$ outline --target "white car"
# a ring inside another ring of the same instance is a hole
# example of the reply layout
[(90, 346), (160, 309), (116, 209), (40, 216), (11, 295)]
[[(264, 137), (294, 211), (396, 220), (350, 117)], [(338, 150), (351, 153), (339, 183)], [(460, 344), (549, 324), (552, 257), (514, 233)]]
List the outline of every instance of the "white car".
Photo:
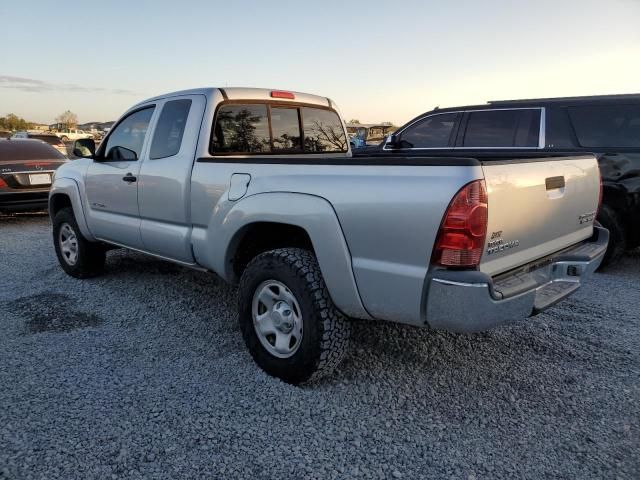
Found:
[(82, 130), (74, 129), (64, 129), (54, 133), (64, 142), (69, 141), (73, 141), (81, 139), (92, 139), (93, 135), (89, 133)]

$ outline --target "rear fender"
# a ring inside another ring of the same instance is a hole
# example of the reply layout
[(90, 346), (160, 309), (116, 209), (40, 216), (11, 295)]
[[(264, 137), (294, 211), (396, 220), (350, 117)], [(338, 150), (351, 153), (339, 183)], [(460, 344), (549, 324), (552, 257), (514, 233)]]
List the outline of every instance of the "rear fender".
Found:
[[(339, 222), (331, 204), (323, 198), (307, 194), (287, 193), (264, 193), (246, 197), (237, 202), (223, 202), (227, 205), (218, 205), (212, 216), (206, 232), (194, 230), (194, 250), (198, 263), (213, 270), (226, 280), (232, 283), (236, 280), (232, 262), (243, 230), (252, 223), (263, 222), (271, 222), (292, 225), (304, 229), (310, 237), (319, 265), (329, 292), (336, 307), (348, 316), (367, 319), (371, 318), (362, 304), (353, 272), (350, 253)], [(226, 214), (221, 213), (228, 207)]]

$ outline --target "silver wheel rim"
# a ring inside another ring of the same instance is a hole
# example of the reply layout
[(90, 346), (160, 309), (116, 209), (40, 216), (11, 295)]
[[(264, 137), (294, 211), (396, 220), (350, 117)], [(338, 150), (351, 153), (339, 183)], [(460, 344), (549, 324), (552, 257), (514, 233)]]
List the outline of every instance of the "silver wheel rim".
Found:
[(264, 348), (272, 355), (279, 358), (288, 358), (295, 354), (301, 344), (303, 332), (302, 312), (296, 298), (288, 287), (279, 281), (273, 280), (267, 280), (259, 285), (254, 294), (252, 304), (252, 315), (254, 328), (257, 336)]
[(58, 239), (61, 253), (66, 263), (70, 265), (75, 265), (78, 257), (78, 240), (73, 228), (67, 223), (63, 223), (61, 226)]

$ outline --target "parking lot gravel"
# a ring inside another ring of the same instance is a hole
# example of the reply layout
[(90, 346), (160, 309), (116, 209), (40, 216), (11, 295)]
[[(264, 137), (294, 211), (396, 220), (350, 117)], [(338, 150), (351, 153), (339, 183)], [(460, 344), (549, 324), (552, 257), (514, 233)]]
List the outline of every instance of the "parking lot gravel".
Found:
[(423, 478), (488, 479), (507, 478), (640, 478), (640, 251), (625, 257), (623, 264), (597, 276), (574, 296), (535, 318), (482, 334), (456, 335), (376, 322), (354, 322), (352, 350), (340, 372), (319, 383), (299, 389), (270, 377), (257, 368), (243, 344), (235, 315), (235, 290), (209, 274), (193, 271), (125, 250), (109, 252), (105, 276), (81, 282), (66, 276), (58, 266), (51, 243), (47, 216), (0, 217), (0, 479), (239, 478), (264, 479)]

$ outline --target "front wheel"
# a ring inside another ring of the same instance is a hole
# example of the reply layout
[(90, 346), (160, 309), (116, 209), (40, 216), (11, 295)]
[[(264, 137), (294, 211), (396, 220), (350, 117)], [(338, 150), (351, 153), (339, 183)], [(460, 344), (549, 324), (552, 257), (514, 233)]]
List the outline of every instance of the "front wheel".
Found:
[(106, 257), (105, 249), (101, 244), (89, 241), (82, 236), (71, 208), (62, 208), (55, 216), (53, 222), (53, 238), (56, 255), (61, 266), (66, 273), (77, 278), (87, 278), (95, 276), (101, 273), (104, 267)]
[(349, 321), (334, 306), (323, 279), (315, 256), (307, 250), (296, 248), (284, 248), (266, 252), (253, 259), (243, 273), (239, 288), (239, 322), (244, 340), (252, 356), (258, 365), (269, 374), (292, 384), (297, 384), (317, 379), (330, 373), (341, 363), (348, 348), (350, 329)]

